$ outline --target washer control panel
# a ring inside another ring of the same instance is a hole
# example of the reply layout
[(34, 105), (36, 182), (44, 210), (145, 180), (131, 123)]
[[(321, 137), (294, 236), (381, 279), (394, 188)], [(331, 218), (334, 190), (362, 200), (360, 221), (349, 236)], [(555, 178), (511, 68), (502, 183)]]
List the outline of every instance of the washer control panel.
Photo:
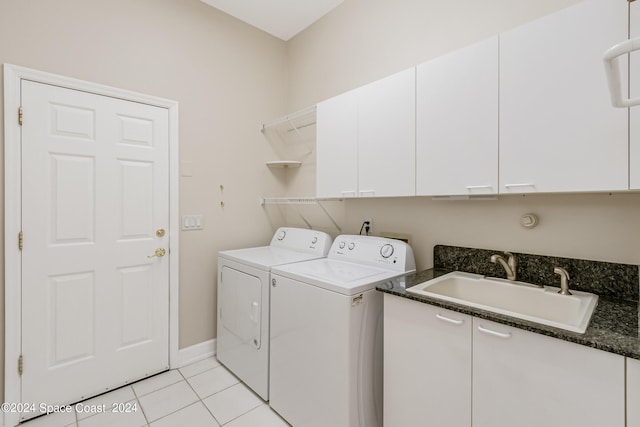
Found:
[(397, 271), (411, 271), (415, 270), (415, 261), (411, 247), (403, 241), (373, 236), (349, 235), (340, 235), (335, 240), (329, 252), (328, 258), (377, 266)]
[(275, 232), (270, 245), (271, 246), (318, 254), (322, 256), (326, 256), (332, 244), (332, 238), (326, 233), (320, 231), (288, 227), (281, 227)]

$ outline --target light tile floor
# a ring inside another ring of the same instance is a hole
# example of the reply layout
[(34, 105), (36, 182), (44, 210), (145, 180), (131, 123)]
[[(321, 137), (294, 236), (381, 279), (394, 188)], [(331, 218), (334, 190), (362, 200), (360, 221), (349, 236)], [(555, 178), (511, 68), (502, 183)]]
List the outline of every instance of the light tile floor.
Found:
[[(289, 425), (281, 418), (263, 401), (212, 357), (176, 370), (172, 370), (83, 402), (86, 405), (106, 405), (107, 413), (67, 413), (51, 414), (21, 424), (25, 427), (177, 427), (185, 426), (192, 427), (288, 427)], [(131, 409), (131, 412), (118, 413), (111, 411), (113, 404), (124, 409)]]

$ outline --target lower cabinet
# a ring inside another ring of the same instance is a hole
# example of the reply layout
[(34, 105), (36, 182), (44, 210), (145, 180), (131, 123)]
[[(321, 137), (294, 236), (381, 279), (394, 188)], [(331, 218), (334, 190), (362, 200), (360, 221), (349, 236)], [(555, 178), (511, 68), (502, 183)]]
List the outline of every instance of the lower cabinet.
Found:
[(627, 427), (640, 427), (640, 360), (632, 359), (627, 359)]
[[(625, 357), (481, 319), (385, 293), (384, 310), (384, 426), (389, 427), (419, 426), (448, 427), (583, 427), (590, 426), (625, 427)], [(635, 393), (640, 394), (640, 361), (638, 361)], [(640, 424), (632, 424), (630, 413), (628, 427), (636, 427)]]
[(385, 427), (433, 426), (438, 427), (462, 427), (471, 425), (471, 351), (472, 317), (391, 295), (384, 294), (384, 399), (383, 414)]
[(624, 366), (624, 357), (481, 319), (473, 318), (473, 389), (472, 418), (474, 427), (581, 427), (590, 426), (625, 427)]

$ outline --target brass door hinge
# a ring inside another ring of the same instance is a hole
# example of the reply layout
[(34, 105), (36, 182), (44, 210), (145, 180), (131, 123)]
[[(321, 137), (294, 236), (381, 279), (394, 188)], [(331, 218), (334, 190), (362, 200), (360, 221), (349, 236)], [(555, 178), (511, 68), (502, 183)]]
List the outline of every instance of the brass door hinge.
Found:
[(23, 357), (24, 356), (20, 355), (18, 361), (18, 372), (21, 377), (23, 374), (23, 368), (24, 370), (23, 361)]
[(24, 250), (23, 249), (23, 232), (21, 231), (19, 232), (18, 241), (18, 246), (20, 251)]
[(19, 108), (18, 115), (18, 119), (19, 125), (23, 125), (23, 108), (21, 105)]

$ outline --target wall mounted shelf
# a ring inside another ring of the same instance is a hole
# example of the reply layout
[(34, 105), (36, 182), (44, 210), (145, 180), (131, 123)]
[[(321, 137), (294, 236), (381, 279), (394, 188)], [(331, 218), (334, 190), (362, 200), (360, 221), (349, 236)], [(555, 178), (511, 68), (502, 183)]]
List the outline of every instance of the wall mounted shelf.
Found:
[(310, 107), (263, 124), (261, 130), (264, 133), (270, 131), (284, 132), (289, 133), (294, 132), (298, 133), (305, 128), (316, 124), (316, 106), (314, 105)]
[(272, 161), (266, 162), (266, 166), (273, 169), (284, 168), (299, 168), (301, 165), (301, 161), (289, 160), (283, 160), (279, 161)]
[[(266, 123), (262, 124), (261, 131), (266, 138), (273, 144), (274, 148), (282, 159), (293, 159), (300, 160), (312, 153), (314, 149), (316, 137), (316, 105), (312, 106)], [(277, 162), (268, 162), (274, 164)]]

